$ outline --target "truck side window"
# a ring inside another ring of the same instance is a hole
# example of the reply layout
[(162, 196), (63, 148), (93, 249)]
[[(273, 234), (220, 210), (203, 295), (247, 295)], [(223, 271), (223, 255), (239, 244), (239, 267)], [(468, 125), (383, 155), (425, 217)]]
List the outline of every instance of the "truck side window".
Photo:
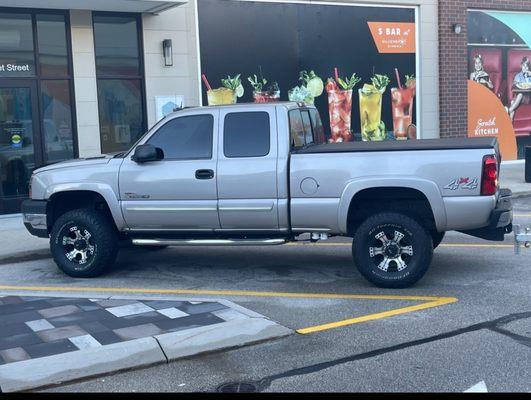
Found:
[(225, 116), (224, 125), (224, 137), (223, 142), (224, 154), (226, 158), (247, 157), (263, 157), (270, 153), (270, 121), (268, 112), (259, 112), (241, 112), (229, 113)]
[(290, 136), (290, 144), (292, 149), (304, 146), (305, 142), (304, 126), (301, 113), (299, 109), (289, 111)]
[(314, 138), (312, 128), (309, 111), (307, 110), (301, 110), (302, 120), (303, 121), (304, 133), (305, 143), (306, 145), (314, 142)]
[(326, 141), (324, 129), (319, 113), (316, 109), (310, 109), (309, 112), (311, 119), (313, 131), (313, 134), (314, 142), (318, 144), (325, 143)]
[(160, 148), (164, 151), (165, 160), (208, 159), (212, 159), (213, 131), (213, 116), (206, 114), (204, 115), (197, 115), (178, 117), (170, 120), (156, 131), (147, 143)]

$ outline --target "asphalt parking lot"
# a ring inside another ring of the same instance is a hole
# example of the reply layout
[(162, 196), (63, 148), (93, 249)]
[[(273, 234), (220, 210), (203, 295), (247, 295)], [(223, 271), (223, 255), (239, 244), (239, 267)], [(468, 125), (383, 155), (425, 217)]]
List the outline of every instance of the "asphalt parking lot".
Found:
[[(148, 251), (134, 248), (122, 251), (115, 268), (104, 277), (88, 280), (74, 279), (60, 273), (51, 259), (41, 259), (0, 265), (0, 292), (5, 293), (45, 293), (50, 296), (73, 292), (80, 296), (99, 294), (187, 296), (191, 298), (226, 299), (264, 315), (298, 332), (287, 337), (251, 346), (203, 355), (170, 363), (77, 382), (46, 389), (52, 391), (215, 391), (225, 383), (248, 383), (253, 386), (240, 386), (247, 390), (274, 391), (464, 391), (472, 387), (480, 391), (531, 391), (531, 250), (525, 250), (518, 256), (514, 254), (510, 240), (503, 243), (481, 241), (456, 233), (449, 233), (435, 253), (431, 269), (415, 287), (401, 290), (376, 289), (363, 279), (352, 264), (349, 241), (340, 239), (309, 245), (303, 244), (263, 248), (171, 248), (158, 251)], [(515, 200), (515, 223), (531, 224), (531, 200)]]

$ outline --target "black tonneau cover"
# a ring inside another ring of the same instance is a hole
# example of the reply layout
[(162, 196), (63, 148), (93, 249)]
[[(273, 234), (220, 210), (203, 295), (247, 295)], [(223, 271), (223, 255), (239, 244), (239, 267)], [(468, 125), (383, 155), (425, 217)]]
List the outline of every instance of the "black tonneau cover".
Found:
[(483, 138), (459, 138), (437, 139), (428, 139), (399, 141), (361, 142), (327, 143), (312, 146), (302, 149), (293, 151), (294, 154), (327, 153), (360, 152), (399, 151), (444, 150), (475, 149), (498, 149), (498, 143), (496, 138), (489, 137)]

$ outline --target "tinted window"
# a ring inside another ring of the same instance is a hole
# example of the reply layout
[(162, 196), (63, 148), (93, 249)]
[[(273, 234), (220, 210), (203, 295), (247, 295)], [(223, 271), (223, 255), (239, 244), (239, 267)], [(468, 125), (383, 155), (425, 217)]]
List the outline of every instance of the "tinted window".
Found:
[(45, 154), (45, 158), (47, 162), (57, 162), (74, 157), (71, 103), (69, 81), (65, 80), (45, 80), (41, 82), (41, 96), (42, 120)]
[(298, 110), (293, 110), (289, 112), (290, 134), (290, 144), (292, 148), (300, 147), (304, 145), (304, 127), (302, 118), (300, 110), (296, 109)]
[(140, 137), (144, 130), (142, 95), (141, 80), (126, 80), (102, 79), (97, 82), (98, 96), (98, 102), (102, 153), (107, 153), (126, 150)]
[(33, 36), (31, 15), (24, 14), (0, 13), (0, 77), (6, 76), (11, 77), (19, 77), (35, 75)]
[(93, 18), (94, 24), (95, 56), (96, 62), (96, 70), (98, 75), (122, 76), (133, 75), (140, 75), (140, 65), (138, 35), (137, 18), (130, 16), (115, 16), (94, 14)]
[(160, 148), (164, 151), (165, 159), (210, 159), (212, 155), (213, 123), (213, 117), (210, 115), (196, 115), (176, 118), (169, 121), (159, 129), (148, 141), (148, 143)]
[(64, 15), (43, 14), (36, 16), (37, 26), (39, 55), (40, 71), (40, 75), (68, 75), (67, 45), (65, 19)]
[(306, 145), (314, 142), (312, 128), (309, 112), (306, 110), (301, 111), (301, 112), (303, 124), (305, 140)]
[(226, 157), (261, 157), (267, 155), (270, 149), (270, 131), (269, 114), (266, 112), (243, 112), (239, 113), (231, 113), (226, 115), (224, 123), (224, 153)]
[(316, 109), (310, 109), (309, 112), (311, 119), (313, 132), (314, 142), (317, 143), (322, 143), (326, 142), (324, 129), (319, 113)]

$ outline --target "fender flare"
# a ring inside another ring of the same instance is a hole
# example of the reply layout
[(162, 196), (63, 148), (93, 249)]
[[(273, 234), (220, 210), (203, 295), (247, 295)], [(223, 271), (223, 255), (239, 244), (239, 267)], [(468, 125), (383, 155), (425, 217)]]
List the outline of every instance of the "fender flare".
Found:
[(50, 199), (54, 194), (72, 191), (84, 191), (97, 193), (103, 197), (106, 202), (118, 230), (120, 231), (126, 226), (125, 221), (121, 212), (120, 203), (115, 193), (110, 185), (99, 182), (84, 182), (82, 183), (61, 183), (47, 187), (44, 194), (44, 199)]
[(438, 231), (445, 231), (447, 218), (443, 198), (438, 186), (433, 182), (425, 179), (413, 177), (404, 177), (372, 176), (349, 181), (346, 186), (341, 195), (338, 212), (338, 225), (342, 233), (347, 233), (347, 222), (350, 205), (356, 194), (365, 189), (382, 187), (405, 188), (418, 190), (426, 197), (430, 205)]

